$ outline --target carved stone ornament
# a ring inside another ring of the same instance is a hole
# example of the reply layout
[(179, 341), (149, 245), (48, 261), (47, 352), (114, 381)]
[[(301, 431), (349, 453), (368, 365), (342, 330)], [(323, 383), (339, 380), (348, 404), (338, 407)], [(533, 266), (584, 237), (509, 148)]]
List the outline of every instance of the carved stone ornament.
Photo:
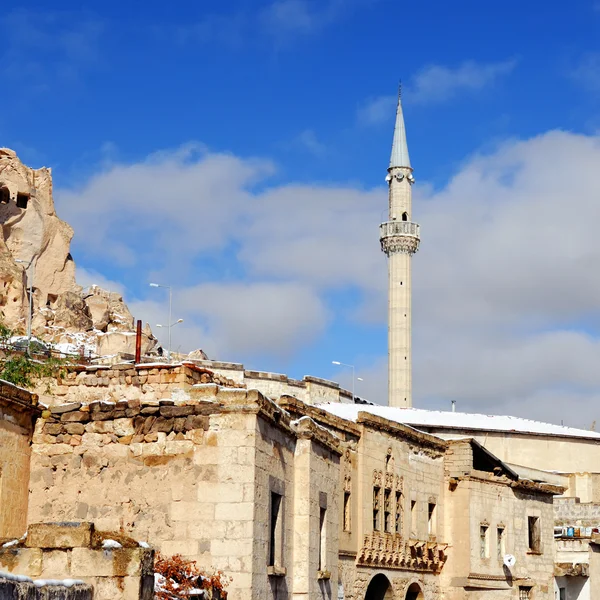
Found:
[(403, 253), (413, 255), (418, 249), (420, 240), (413, 236), (395, 235), (382, 238), (381, 241), (381, 249), (388, 255), (396, 253)]
[(383, 475), (382, 471), (380, 471), (374, 470), (373, 475), (373, 484), (376, 486), (382, 487), (383, 481)]
[(346, 475), (344, 478), (344, 491), (349, 492), (351, 491), (351, 477), (350, 475)]
[(406, 540), (400, 534), (375, 531), (365, 536), (357, 561), (358, 565), (382, 568), (403, 569), (432, 572), (436, 573), (441, 571), (447, 557), (445, 553), (446, 544), (416, 540)]

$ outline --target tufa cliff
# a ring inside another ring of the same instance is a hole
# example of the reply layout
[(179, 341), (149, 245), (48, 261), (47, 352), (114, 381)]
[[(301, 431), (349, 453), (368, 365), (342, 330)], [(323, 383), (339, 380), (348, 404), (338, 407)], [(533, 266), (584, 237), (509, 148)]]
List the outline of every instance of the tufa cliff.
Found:
[[(32, 334), (64, 353), (84, 353), (89, 356), (106, 356), (120, 352), (135, 353), (135, 329), (133, 317), (119, 294), (108, 292), (96, 286), (85, 290), (76, 283), (76, 271), (70, 248), (74, 230), (56, 215), (52, 193), (52, 176), (49, 168), (32, 169), (24, 165), (13, 150), (0, 147), (0, 221), (3, 235), (0, 241), (0, 309), (4, 323), (15, 331), (25, 332), (27, 325), (29, 284), (33, 282), (33, 307)], [(141, 349), (145, 354), (155, 348), (157, 342), (148, 326), (145, 327)]]

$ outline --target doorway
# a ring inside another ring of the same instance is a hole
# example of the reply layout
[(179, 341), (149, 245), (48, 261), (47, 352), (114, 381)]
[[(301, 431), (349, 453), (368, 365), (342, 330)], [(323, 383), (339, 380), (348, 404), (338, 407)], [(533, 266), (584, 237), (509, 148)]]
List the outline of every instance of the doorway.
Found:
[(412, 583), (408, 588), (406, 594), (406, 600), (424, 600), (424, 595), (421, 588), (418, 583)]
[(386, 576), (382, 574), (377, 574), (370, 582), (366, 591), (365, 600), (393, 600), (392, 588), (390, 582)]

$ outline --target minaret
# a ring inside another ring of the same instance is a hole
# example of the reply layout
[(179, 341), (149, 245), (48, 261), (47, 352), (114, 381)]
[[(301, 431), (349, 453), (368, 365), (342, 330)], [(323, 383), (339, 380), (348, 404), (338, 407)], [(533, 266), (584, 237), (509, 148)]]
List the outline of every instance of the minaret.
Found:
[(401, 102), (401, 95), (399, 90), (396, 118), (390, 163), (386, 180), (389, 186), (389, 220), (380, 226), (380, 239), (382, 249), (388, 257), (389, 290), (388, 323), (388, 402), (391, 407), (412, 407), (411, 313), (411, 257), (418, 249), (420, 238), (419, 225), (412, 221), (411, 190), (414, 180), (407, 147), (405, 127)]

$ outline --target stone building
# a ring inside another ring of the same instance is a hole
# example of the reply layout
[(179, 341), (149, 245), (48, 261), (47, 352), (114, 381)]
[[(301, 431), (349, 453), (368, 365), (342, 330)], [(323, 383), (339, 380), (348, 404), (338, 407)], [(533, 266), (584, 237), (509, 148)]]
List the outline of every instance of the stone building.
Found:
[[(288, 394), (274, 400), (191, 363), (182, 365), (120, 365), (98, 368), (74, 367), (55, 383), (52, 407), (37, 420), (32, 447), (28, 519), (30, 523), (93, 522), (99, 531), (116, 531), (134, 540), (147, 541), (166, 555), (180, 553), (207, 569), (216, 568), (231, 576), (230, 598), (344, 598), (348, 599), (474, 597), (493, 592), (508, 598), (522, 588), (521, 597), (549, 598), (553, 591), (552, 495), (563, 491), (560, 486), (526, 480), (474, 440), (447, 441), (378, 413), (375, 406), (337, 403), (313, 407)], [(502, 550), (517, 556), (517, 567), (507, 574), (499, 561), (494, 537), (501, 524), (505, 530)], [(529, 518), (538, 518), (539, 547), (529, 548)], [(478, 554), (482, 526), (489, 527), (488, 556)]]

